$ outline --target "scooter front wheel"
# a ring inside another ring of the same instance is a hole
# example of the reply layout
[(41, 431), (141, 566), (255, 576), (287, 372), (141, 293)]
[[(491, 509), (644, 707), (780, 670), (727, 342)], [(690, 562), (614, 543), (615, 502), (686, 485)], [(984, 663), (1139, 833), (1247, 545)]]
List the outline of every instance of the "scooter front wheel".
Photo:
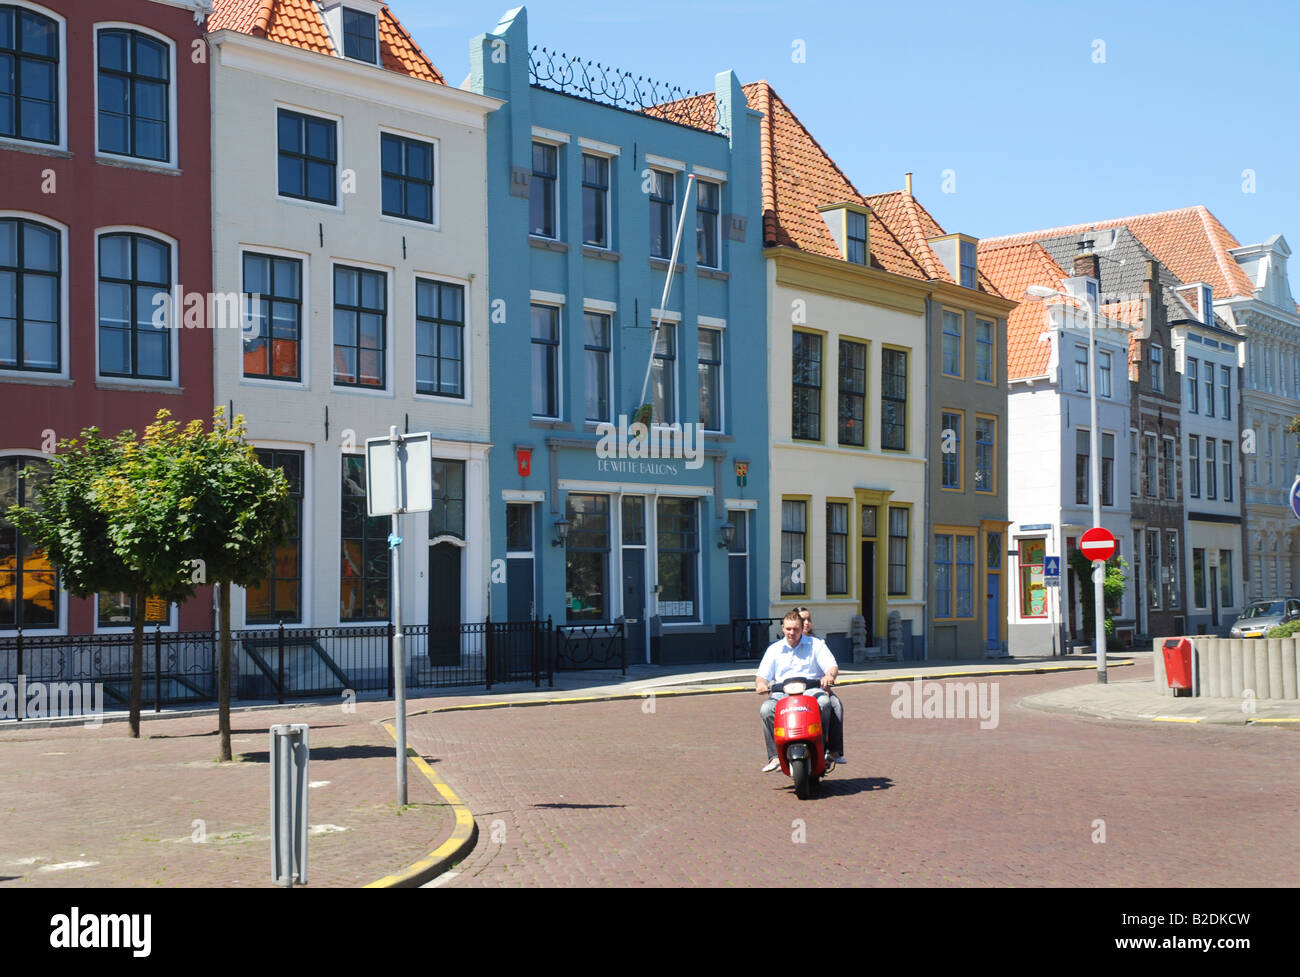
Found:
[(808, 799), (811, 795), (810, 763), (808, 759), (804, 757), (789, 760), (791, 776), (793, 780), (797, 797), (802, 800)]

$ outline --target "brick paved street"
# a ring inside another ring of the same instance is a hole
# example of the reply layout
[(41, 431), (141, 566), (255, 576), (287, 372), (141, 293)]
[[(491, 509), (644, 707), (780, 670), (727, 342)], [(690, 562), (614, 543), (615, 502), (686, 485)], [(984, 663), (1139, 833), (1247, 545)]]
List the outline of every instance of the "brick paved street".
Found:
[[(449, 885), (771, 885), (780, 859), (800, 857), (806, 884), (910, 886), (1272, 886), (1293, 884), (1300, 831), (1296, 730), (1108, 722), (1035, 712), (1014, 704), (1022, 696), (1096, 681), (1091, 672), (980, 679), (999, 683), (1000, 723), (981, 731), (978, 719), (894, 719), (889, 685), (844, 686), (849, 764), (827, 779), (820, 799), (801, 803), (780, 773), (764, 775), (757, 695), (735, 694), (656, 699), (651, 713), (641, 701), (622, 701), (417, 716), (410, 723), (411, 743), (474, 810), (481, 831), (478, 845)], [(1150, 665), (1112, 674), (1113, 683), (1150, 676)], [(1104, 821), (1105, 843), (1093, 842), (1097, 820)]]

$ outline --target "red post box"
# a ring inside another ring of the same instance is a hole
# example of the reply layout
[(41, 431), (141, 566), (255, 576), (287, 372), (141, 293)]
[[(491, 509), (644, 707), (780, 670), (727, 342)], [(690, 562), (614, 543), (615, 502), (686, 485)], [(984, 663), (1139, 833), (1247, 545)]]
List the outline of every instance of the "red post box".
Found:
[(1165, 639), (1162, 649), (1168, 686), (1175, 690), (1175, 695), (1179, 695), (1177, 690), (1186, 690), (1185, 694), (1190, 695), (1192, 691), (1192, 646), (1189, 640), (1185, 637)]

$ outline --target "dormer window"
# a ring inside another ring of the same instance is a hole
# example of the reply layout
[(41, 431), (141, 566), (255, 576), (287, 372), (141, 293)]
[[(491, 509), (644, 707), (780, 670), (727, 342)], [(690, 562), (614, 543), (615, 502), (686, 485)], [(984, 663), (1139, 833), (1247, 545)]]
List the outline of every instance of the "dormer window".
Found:
[(976, 246), (974, 242), (964, 240), (960, 241), (960, 283), (962, 287), (974, 289), (977, 287), (977, 267)]
[(1214, 325), (1213, 300), (1213, 294), (1211, 285), (1200, 285), (1200, 310), (1203, 322), (1207, 325)]
[(377, 64), (377, 21), (373, 14), (365, 11), (344, 7), (342, 15), (344, 57), (372, 64)]
[(1098, 312), (1099, 306), (1099, 283), (1094, 279), (1088, 278), (1085, 287), (1087, 305), (1094, 314)]
[(868, 243), (866, 215), (850, 211), (847, 215), (847, 244), (846, 257), (849, 262), (863, 265), (867, 264)]
[(861, 203), (841, 202), (820, 207), (819, 212), (834, 243), (841, 256), (848, 262), (865, 266), (870, 264), (869, 230), (868, 217), (870, 211)]

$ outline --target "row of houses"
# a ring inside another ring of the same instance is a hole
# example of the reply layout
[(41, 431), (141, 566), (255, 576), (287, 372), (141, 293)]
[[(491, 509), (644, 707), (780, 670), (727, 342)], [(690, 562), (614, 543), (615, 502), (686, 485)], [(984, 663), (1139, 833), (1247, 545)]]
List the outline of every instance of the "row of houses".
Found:
[[(141, 429), (161, 406), (180, 417), (209, 417), (215, 404), (243, 417), (262, 460), (287, 472), (299, 526), (259, 586), (235, 595), (235, 627), (335, 627), (388, 621), (393, 600), (388, 521), (366, 516), (364, 439), (399, 430), (432, 432), (433, 511), (405, 518), (401, 605), (407, 621), (445, 628), (482, 620), (552, 619), (556, 624), (624, 631), (630, 660), (665, 664), (729, 657), (741, 625), (808, 604), (840, 653), (945, 658), (1057, 651), (1081, 631), (1076, 581), (1054, 590), (1043, 572), (1048, 557), (1069, 556), (1090, 519), (1087, 335), (1095, 326), (1103, 512), (1132, 570), (1119, 624), (1134, 637), (1224, 627), (1249, 596), (1290, 592), (1296, 547), (1284, 500), (1296, 467), (1285, 426), (1300, 409), (1300, 316), (1287, 288), (1284, 240), (1244, 248), (1203, 207), (987, 240), (942, 229), (911, 190), (865, 193), (838, 167), (772, 86), (719, 72), (710, 93), (685, 92), (532, 43), (524, 7), (470, 42), (471, 75), (454, 88), (379, 0), (103, 0), (96, 4), (0, 1), (0, 56), (12, 63), (0, 117), (0, 509), (23, 499), (58, 440), (88, 427)], [(0, 520), (0, 630), (79, 634), (126, 629), (137, 612), (178, 631), (212, 627), (209, 594), (178, 608), (135, 608), (128, 594), (69, 599), (46, 560)], [(1060, 293), (1042, 305), (1024, 300), (1030, 285)]]

